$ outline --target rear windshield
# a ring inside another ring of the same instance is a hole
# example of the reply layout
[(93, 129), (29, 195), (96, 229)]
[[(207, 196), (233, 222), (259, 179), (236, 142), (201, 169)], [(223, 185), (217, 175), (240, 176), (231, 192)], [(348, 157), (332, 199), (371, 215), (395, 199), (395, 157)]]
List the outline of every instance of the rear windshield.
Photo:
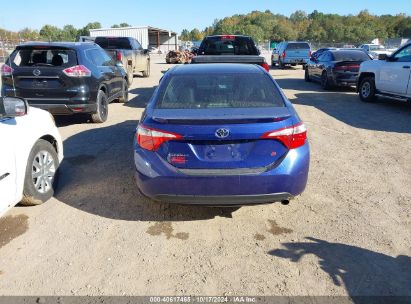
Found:
[(77, 59), (75, 50), (68, 49), (50, 48), (39, 48), (35, 47), (31, 48), (29, 47), (27, 48), (17, 49), (11, 57), (12, 62), (14, 66), (21, 67), (41, 66), (56, 67), (68, 67), (73, 66), (77, 64)]
[(203, 55), (258, 55), (258, 52), (253, 41), (249, 38), (245, 37), (229, 36), (221, 36), (217, 37), (207, 37), (202, 43), (200, 47), (199, 53)]
[(132, 47), (129, 39), (124, 37), (97, 37), (94, 42), (104, 49), (132, 49)]
[(287, 48), (287, 50), (298, 49), (310, 49), (310, 47), (308, 43), (288, 43)]
[(284, 102), (279, 91), (272, 81), (267, 75), (261, 74), (209, 74), (207, 75), (175, 75), (170, 77), (160, 93), (160, 97), (156, 107), (162, 109), (192, 109), (221, 108), (247, 108), (270, 107), (285, 107)]
[(370, 60), (370, 57), (363, 51), (360, 50), (356, 51), (333, 51), (334, 60), (337, 61), (363, 61)]

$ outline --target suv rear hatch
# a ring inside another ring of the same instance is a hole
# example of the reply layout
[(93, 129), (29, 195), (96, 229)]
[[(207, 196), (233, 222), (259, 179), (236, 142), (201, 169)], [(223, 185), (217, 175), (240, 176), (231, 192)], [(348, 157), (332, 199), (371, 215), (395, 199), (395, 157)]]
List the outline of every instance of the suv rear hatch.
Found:
[(82, 85), (84, 81), (82, 78), (70, 77), (65, 74), (64, 70), (78, 65), (76, 51), (69, 48), (50, 46), (18, 46), (10, 57), (9, 63), (12, 69), (12, 75), (3, 78), (8, 85), (13, 86), (13, 81), (16, 89), (16, 95), (27, 98), (30, 103), (40, 103), (47, 99), (51, 100), (66, 100), (77, 95), (77, 91), (72, 88)]

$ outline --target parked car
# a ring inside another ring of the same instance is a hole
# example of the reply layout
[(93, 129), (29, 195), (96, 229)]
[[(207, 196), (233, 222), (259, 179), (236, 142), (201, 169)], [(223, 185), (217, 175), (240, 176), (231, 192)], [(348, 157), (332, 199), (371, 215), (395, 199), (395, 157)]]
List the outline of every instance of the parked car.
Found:
[(25, 98), (31, 106), (45, 109), (56, 115), (67, 115), (79, 113), (89, 113), (93, 122), (100, 123), (106, 121), (108, 114), (108, 104), (115, 99), (125, 103), (128, 99), (128, 92), (127, 75), (122, 67), (118, 67), (102, 48), (95, 44), (90, 43), (36, 42), (17, 46), (6, 63), (1, 69), (3, 86), (2, 91), (2, 96), (17, 96)]
[(311, 58), (306, 67), (305, 72), (305, 81), (309, 82), (312, 80), (320, 82), (323, 89), (329, 89), (335, 86), (351, 86), (356, 85), (360, 65), (362, 62), (372, 60), (363, 50), (347, 49), (340, 49), (325, 51), (317, 58)]
[(129, 37), (113, 37), (101, 36), (95, 38), (95, 43), (104, 49), (115, 61), (123, 66), (127, 73), (128, 84), (130, 87), (133, 81), (134, 74), (141, 72), (144, 77), (150, 77), (150, 58), (148, 49), (144, 49), (141, 45), (136, 39)]
[(272, 77), (257, 65), (233, 64), (192, 64), (174, 67), (166, 73), (148, 105), (138, 125), (134, 146), (134, 155), (137, 185), (142, 194), (154, 200), (176, 203), (214, 205), (236, 205), (275, 202), (280, 201), (284, 203), (303, 192), (306, 186), (309, 167), (309, 147), (306, 128), (294, 109)]
[(368, 61), (361, 64), (359, 72), (358, 84), (357, 89), (361, 100), (369, 102), (374, 101), (378, 96), (385, 97), (397, 100), (407, 101), (411, 101), (411, 42), (398, 49), (390, 56), (383, 54), (379, 56), (379, 60)]
[(0, 155), (0, 216), (4, 214), (7, 210), (20, 202), (25, 205), (35, 205), (43, 203), (52, 197), (54, 181), (60, 164), (63, 158), (63, 147), (60, 135), (55, 125), (53, 117), (46, 111), (34, 108), (29, 108), (28, 103), (23, 99), (11, 97), (0, 97), (0, 140), (1, 144)]
[(311, 48), (308, 42), (295, 42), (289, 41), (291, 42), (282, 42), (278, 44), (276, 48), (272, 53), (271, 60), (271, 65), (274, 67), (277, 63), (281, 69), (288, 65), (296, 66), (297, 64), (301, 64), (304, 68), (306, 63), (307, 63), (311, 56)]
[(391, 51), (387, 50), (383, 45), (373, 44), (363, 44), (358, 47), (363, 49), (374, 59), (378, 59), (378, 56), (381, 54), (391, 55)]
[(260, 52), (257, 48), (252, 38), (248, 36), (238, 35), (216, 35), (214, 36), (208, 36), (204, 38), (194, 58), (192, 58), (191, 63), (197, 64), (210, 63), (233, 63), (254, 64), (262, 66), (268, 73), (269, 69), (269, 66), (263, 56), (260, 56)]

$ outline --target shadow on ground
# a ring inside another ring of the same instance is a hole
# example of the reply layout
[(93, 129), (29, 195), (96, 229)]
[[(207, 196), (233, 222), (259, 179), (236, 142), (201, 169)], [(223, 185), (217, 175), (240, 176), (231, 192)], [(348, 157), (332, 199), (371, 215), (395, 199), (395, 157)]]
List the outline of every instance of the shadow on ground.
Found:
[(378, 99), (372, 103), (366, 103), (361, 101), (353, 88), (336, 88), (335, 90), (323, 91), (317, 83), (307, 83), (302, 79), (275, 79), (282, 89), (288, 89), (306, 91), (303, 93), (294, 93), (295, 97), (289, 100), (294, 104), (311, 106), (316, 108), (348, 125), (358, 128), (370, 130), (403, 133), (411, 133), (411, 104), (407, 103), (383, 99)]
[(153, 87), (139, 88), (132, 89), (128, 92), (131, 94), (137, 95), (128, 101), (130, 102), (125, 103), (125, 106), (137, 108), (145, 108), (150, 99), (154, 92), (157, 87), (157, 86)]
[[(333, 281), (336, 286), (344, 286), (350, 296), (411, 296), (411, 257), (402, 255), (394, 257), (372, 251), (362, 248), (339, 243), (334, 243), (310, 237), (306, 239), (312, 242), (288, 243), (282, 245), (287, 249), (277, 249), (269, 252), (270, 255), (282, 258), (288, 259), (293, 262), (298, 262), (306, 255), (312, 254), (318, 257), (321, 269), (327, 273)], [(356, 302), (354, 298), (355, 303), (364, 303), (361, 298)], [(369, 303), (381, 303), (379, 302), (366, 302)]]
[(133, 142), (137, 120), (130, 120), (118, 124), (91, 130), (87, 130), (72, 136), (64, 141), (65, 158), (61, 165), (57, 190), (55, 196), (59, 201), (86, 212), (107, 218), (132, 221), (186, 221), (210, 219), (219, 216), (230, 218), (237, 208), (213, 208), (156, 203), (141, 196), (136, 187), (134, 179)]

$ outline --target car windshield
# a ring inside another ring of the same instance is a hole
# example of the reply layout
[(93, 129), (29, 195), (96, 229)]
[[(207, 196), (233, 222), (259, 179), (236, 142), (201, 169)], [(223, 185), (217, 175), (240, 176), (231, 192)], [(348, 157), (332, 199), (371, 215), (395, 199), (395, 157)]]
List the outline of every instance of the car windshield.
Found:
[(24, 47), (26, 48), (17, 49), (10, 58), (14, 66), (23, 67), (38, 66), (61, 67), (69, 67), (77, 64), (76, 51), (69, 49), (58, 48), (30, 47)]
[(156, 107), (162, 109), (193, 109), (216, 108), (247, 108), (270, 107), (284, 107), (284, 101), (279, 91), (267, 74), (218, 74), (196, 75), (175, 75), (170, 77), (164, 85), (158, 102)]
[(287, 46), (287, 50), (300, 49), (310, 49), (310, 47), (308, 43), (289, 43)]
[(200, 47), (200, 51), (202, 55), (258, 55), (258, 52), (252, 40), (246, 37), (230, 36), (220, 36), (216, 37), (207, 37)]
[(370, 60), (369, 56), (363, 51), (359, 50), (360, 51), (335, 51), (333, 52), (334, 60), (337, 61), (363, 61)]
[(369, 48), (371, 51), (378, 50), (385, 50), (385, 47), (381, 45), (370, 45)]

